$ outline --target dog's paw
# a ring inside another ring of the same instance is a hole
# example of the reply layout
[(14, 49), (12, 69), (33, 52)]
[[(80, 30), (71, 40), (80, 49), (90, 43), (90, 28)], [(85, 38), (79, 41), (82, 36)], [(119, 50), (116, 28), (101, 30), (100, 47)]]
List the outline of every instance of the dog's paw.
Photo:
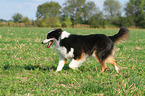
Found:
[(118, 74), (119, 74), (120, 69), (119, 68), (118, 66), (115, 66), (115, 69)]

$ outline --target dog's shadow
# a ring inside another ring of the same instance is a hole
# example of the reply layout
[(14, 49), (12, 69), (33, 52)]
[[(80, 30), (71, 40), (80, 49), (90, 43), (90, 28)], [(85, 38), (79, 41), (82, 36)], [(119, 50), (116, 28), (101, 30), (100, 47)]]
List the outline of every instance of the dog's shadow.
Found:
[[(56, 66), (52, 66), (48, 67), (50, 66), (46, 67), (38, 65), (26, 65), (25, 64), (24, 69), (29, 70), (34, 70), (39, 69), (40, 70), (47, 71), (54, 70), (54, 71), (58, 68)], [(63, 70), (66, 70), (71, 69), (69, 67), (65, 65), (63, 68)]]
[[(15, 69), (19, 69), (32, 70), (36, 70), (37, 69), (45, 71), (49, 71), (53, 70), (56, 71), (57, 67), (58, 66), (46, 66), (48, 67), (39, 65), (36, 64), (32, 65), (33, 64), (25, 65), (20, 66), (22, 65), (14, 65), (8, 64), (4, 64), (2, 68), (4, 70)], [(66, 64), (63, 68), (63, 70), (69, 70), (70, 69)]]
[(56, 70), (56, 67), (55, 66), (47, 67), (42, 66), (38, 65), (26, 65), (25, 64), (24, 69), (29, 70), (36, 70), (37, 69), (45, 71)]
[[(19, 69), (32, 70), (37, 70), (48, 71), (52, 71), (50, 70), (56, 71), (57, 67), (58, 66), (43, 66), (36, 64), (32, 65), (34, 64), (31, 64), (27, 65), (29, 64), (19, 65), (14, 65), (8, 64), (4, 64), (2, 68), (4, 70), (15, 69)], [(62, 70), (69, 70), (70, 68), (69, 69), (68, 64), (65, 64)], [(82, 69), (81, 71), (83, 71)]]

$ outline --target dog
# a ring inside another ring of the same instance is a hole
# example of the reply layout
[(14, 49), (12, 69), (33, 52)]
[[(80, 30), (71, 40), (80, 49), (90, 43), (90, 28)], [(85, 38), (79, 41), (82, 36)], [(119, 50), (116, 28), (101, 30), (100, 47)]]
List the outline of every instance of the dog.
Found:
[(115, 43), (116, 43), (127, 38), (129, 35), (129, 31), (127, 28), (124, 27), (120, 28), (119, 32), (113, 36), (107, 36), (103, 34), (97, 34), (85, 35), (81, 35), (71, 34), (67, 32), (62, 30), (61, 28), (59, 29), (55, 29), (47, 33), (47, 39), (43, 40), (42, 44), (44, 44), (48, 43), (47, 49), (48, 48), (50, 48), (53, 44), (55, 47), (55, 48), (59, 53), (59, 61), (58, 66), (56, 71), (61, 71), (66, 61), (67, 60), (71, 60), (69, 67), (73, 69), (80, 67), (87, 57), (91, 56), (95, 56), (95, 57), (101, 65), (102, 67), (101, 73), (103, 73), (107, 68), (106, 63), (110, 63), (114, 65), (115, 67), (116, 72), (119, 73), (119, 68), (117, 64), (115, 59), (113, 58)]

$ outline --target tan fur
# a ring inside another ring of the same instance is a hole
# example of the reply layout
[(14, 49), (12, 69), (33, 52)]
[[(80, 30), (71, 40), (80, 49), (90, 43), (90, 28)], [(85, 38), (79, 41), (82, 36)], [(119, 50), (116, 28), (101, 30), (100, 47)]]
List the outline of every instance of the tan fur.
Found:
[(84, 53), (82, 51), (80, 58), (75, 59), (78, 61), (83, 59), (84, 55)]

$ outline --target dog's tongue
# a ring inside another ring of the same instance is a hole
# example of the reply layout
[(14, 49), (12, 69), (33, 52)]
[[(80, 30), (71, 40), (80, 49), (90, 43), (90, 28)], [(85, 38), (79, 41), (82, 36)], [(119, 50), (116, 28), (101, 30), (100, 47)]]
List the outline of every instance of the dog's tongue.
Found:
[(47, 47), (47, 48), (51, 48), (49, 47), (51, 46), (53, 42), (50, 41)]

